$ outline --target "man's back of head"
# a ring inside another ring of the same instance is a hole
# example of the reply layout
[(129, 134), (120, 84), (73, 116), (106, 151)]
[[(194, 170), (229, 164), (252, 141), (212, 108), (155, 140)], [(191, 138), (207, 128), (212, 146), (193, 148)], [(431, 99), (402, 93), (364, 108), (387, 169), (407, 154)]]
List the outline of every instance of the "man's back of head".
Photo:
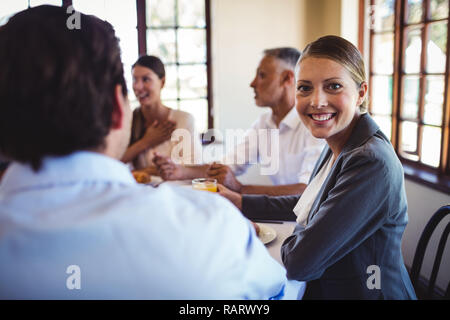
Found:
[(265, 56), (271, 56), (276, 58), (284, 62), (293, 70), (294, 70), (298, 60), (301, 56), (301, 52), (295, 48), (291, 47), (280, 47), (276, 48), (273, 48), (264, 50), (264, 52), (263, 52)]
[(12, 17), (7, 24), (0, 28), (0, 71), (0, 114), (0, 152), (12, 160), (31, 164), (35, 170), (39, 169), (42, 159), (50, 155), (59, 156), (66, 155), (78, 150), (97, 150), (104, 147), (105, 139), (111, 128), (111, 116), (114, 105), (114, 87), (121, 84), (123, 95), (127, 93), (118, 41), (110, 24), (95, 17), (80, 14), (79, 28), (69, 28), (68, 21), (69, 15), (64, 7), (40, 6), (20, 12)]

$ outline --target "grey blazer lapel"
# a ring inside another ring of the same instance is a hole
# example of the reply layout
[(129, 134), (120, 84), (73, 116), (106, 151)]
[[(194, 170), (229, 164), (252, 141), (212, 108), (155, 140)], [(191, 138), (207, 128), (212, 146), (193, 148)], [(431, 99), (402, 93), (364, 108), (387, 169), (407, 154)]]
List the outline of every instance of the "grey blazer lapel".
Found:
[(312, 180), (317, 174), (323, 166), (328, 158), (331, 152), (331, 150), (326, 143), (317, 161), (310, 177), (308, 184), (312, 181)]

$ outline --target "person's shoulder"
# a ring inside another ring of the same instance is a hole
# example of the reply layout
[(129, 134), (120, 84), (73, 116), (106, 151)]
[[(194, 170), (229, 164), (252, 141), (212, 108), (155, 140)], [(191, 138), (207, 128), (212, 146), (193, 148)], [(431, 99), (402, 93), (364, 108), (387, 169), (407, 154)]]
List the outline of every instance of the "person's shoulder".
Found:
[(176, 186), (163, 184), (157, 188), (150, 188), (146, 186), (141, 187), (134, 190), (132, 195), (134, 204), (144, 208), (157, 208), (161, 211), (175, 211), (179, 214), (185, 215), (189, 212), (199, 216), (201, 215), (206, 216), (213, 214), (217, 216), (223, 215), (230, 216), (240, 215), (240, 212), (226, 199), (215, 193), (194, 190), (186, 186)]
[(185, 111), (174, 109), (172, 109), (172, 115), (174, 120), (181, 120), (189, 122), (194, 122), (194, 116), (190, 113)]
[(151, 229), (157, 234), (161, 228), (172, 234), (177, 234), (177, 239), (181, 238), (190, 245), (207, 249), (228, 238), (233, 234), (233, 238), (229, 240), (229, 248), (248, 241), (250, 229), (248, 222), (233, 204), (218, 194), (205, 191), (194, 190), (185, 186), (175, 186), (163, 184), (159, 188), (143, 190), (134, 194), (133, 215), (143, 224), (151, 224)]
[(251, 128), (258, 128), (256, 129), (263, 128), (267, 128), (272, 116), (272, 111), (270, 110), (267, 111), (262, 113), (252, 122)]
[(379, 132), (377, 132), (361, 145), (348, 152), (344, 156), (344, 157), (348, 163), (359, 163), (360, 165), (369, 164), (372, 166), (377, 168), (377, 172), (381, 175), (393, 177), (401, 178), (403, 174), (403, 169), (401, 163), (396, 154), (390, 142), (386, 139), (384, 135)]
[(190, 131), (195, 130), (195, 119), (193, 115), (185, 111), (172, 109), (171, 114), (172, 112), (172, 114), (169, 119), (175, 121), (176, 123), (176, 127), (179, 129), (187, 129)]

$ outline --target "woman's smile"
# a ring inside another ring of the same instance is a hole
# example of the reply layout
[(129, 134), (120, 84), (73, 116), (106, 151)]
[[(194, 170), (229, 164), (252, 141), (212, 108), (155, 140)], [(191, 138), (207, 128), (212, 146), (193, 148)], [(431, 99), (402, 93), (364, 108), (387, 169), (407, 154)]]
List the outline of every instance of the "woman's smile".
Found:
[(307, 115), (318, 124), (325, 124), (329, 122), (329, 120), (330, 120), (335, 117), (337, 113), (312, 113)]
[(326, 139), (332, 149), (339, 150), (348, 138), (353, 128), (355, 121), (359, 116), (359, 106), (363, 100), (365, 92), (360, 90), (345, 67), (333, 60), (324, 58), (309, 57), (300, 62), (298, 66), (297, 85), (296, 99), (297, 101), (296, 108), (304, 124), (316, 138)]

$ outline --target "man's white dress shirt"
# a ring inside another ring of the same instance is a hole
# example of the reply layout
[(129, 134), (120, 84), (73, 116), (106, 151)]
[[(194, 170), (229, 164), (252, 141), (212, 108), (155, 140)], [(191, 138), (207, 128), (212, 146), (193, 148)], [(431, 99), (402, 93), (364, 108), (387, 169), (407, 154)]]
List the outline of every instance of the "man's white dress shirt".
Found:
[[(315, 138), (301, 121), (299, 116), (295, 107), (293, 107), (280, 123), (278, 129), (272, 118), (272, 110), (263, 114), (252, 124), (251, 128), (247, 131), (243, 140), (235, 149), (228, 153), (224, 161), (228, 164), (236, 175), (242, 175), (252, 165), (259, 162), (267, 172), (273, 174), (267, 174), (274, 185), (279, 185), (303, 183), (307, 184), (316, 163), (325, 144), (325, 140)], [(270, 130), (278, 130), (278, 140), (271, 141), (274, 136), (271, 135)], [(255, 132), (259, 133), (255, 140)], [(253, 158), (258, 160), (252, 163)], [(260, 174), (266, 174), (262, 170)], [(267, 140), (267, 146), (264, 144)], [(274, 154), (270, 153), (272, 149)]]
[(68, 156), (45, 158), (41, 171), (35, 172), (27, 165), (12, 163), (0, 184), (0, 299), (222, 299), (265, 299), (282, 295), (286, 281), (285, 269), (273, 259), (256, 235), (252, 226), (230, 202), (216, 194), (179, 187), (162, 185), (157, 188), (137, 184), (125, 164), (94, 152), (78, 152)]

